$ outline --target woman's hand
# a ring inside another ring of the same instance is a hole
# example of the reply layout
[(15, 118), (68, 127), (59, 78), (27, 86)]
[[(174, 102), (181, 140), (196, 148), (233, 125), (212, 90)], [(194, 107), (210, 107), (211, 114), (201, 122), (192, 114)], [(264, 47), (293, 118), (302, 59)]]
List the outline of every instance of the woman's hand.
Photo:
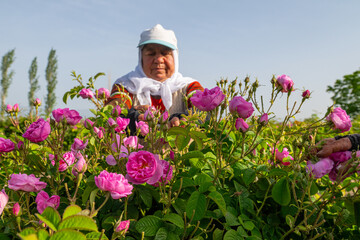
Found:
[(185, 121), (187, 119), (183, 118), (179, 119), (178, 117), (173, 117), (169, 122), (169, 127), (172, 128), (170, 127), (180, 126), (181, 122), (181, 121)]
[(333, 153), (341, 151), (346, 151), (350, 149), (352, 145), (350, 139), (346, 137), (337, 140), (333, 138), (329, 138), (319, 141), (311, 151), (311, 153), (316, 154), (317, 157), (323, 158), (327, 157)]

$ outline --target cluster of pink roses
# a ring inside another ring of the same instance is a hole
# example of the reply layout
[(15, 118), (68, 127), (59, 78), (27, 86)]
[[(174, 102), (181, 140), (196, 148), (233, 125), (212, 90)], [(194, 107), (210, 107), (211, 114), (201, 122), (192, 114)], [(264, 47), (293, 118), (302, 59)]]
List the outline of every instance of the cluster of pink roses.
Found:
[(96, 95), (96, 98), (101, 99), (106, 99), (110, 97), (110, 93), (108, 89), (104, 88), (99, 88), (96, 92), (96, 94), (95, 95), (91, 90), (91, 89), (84, 88), (80, 90), (79, 95), (81, 97), (84, 99), (90, 99), (94, 97)]
[[(320, 159), (318, 162), (314, 163), (310, 161), (307, 161), (307, 170), (316, 178), (320, 178), (328, 174), (329, 178), (333, 181), (336, 181), (340, 173), (340, 177), (347, 177), (347, 175), (352, 173), (348, 173), (349, 168), (352, 167), (346, 162), (352, 158), (352, 152), (350, 151), (343, 151), (341, 152), (332, 153), (329, 157)], [(356, 158), (360, 157), (360, 151), (356, 151)]]
[(7, 113), (18, 113), (19, 111), (19, 106), (17, 103), (13, 105), (13, 106), (9, 104), (7, 105), (6, 110)]
[(70, 125), (75, 125), (79, 123), (82, 118), (76, 110), (70, 110), (69, 108), (59, 109), (61, 108), (54, 110), (53, 109), (52, 114), (56, 122), (59, 123), (63, 121)]

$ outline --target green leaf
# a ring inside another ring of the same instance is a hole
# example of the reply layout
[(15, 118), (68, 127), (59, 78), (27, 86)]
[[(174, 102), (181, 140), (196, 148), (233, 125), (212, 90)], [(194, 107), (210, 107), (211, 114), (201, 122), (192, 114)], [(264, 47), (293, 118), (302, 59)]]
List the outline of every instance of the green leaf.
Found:
[(221, 230), (217, 228), (213, 231), (212, 238), (213, 236), (213, 240), (222, 240), (223, 238), (223, 230)]
[(153, 215), (148, 215), (138, 221), (135, 227), (137, 231), (141, 234), (143, 231), (145, 235), (146, 236), (155, 236), (158, 230), (162, 227), (162, 223), (161, 219)]
[(38, 240), (38, 238), (36, 234), (35, 233), (33, 234), (28, 235), (20, 238), (23, 240)]
[(38, 240), (48, 240), (50, 237), (49, 233), (45, 230), (43, 229), (39, 229), (38, 234), (37, 232), (38, 238)]
[(65, 210), (63, 214), (63, 219), (65, 219), (70, 216), (75, 215), (82, 211), (81, 207), (80, 207), (76, 205), (72, 205), (68, 206)]
[(36, 214), (37, 217), (51, 228), (52, 230), (57, 231), (58, 226), (61, 220), (60, 214), (53, 208), (51, 207), (47, 207), (43, 212), (40, 216), (40, 214)]
[(287, 176), (288, 174), (285, 170), (277, 168), (273, 168), (275, 169), (271, 169), (269, 173), (269, 176)]
[(86, 235), (86, 239), (89, 240), (108, 240), (108, 239), (106, 235), (101, 233), (102, 232), (91, 232), (87, 234)]
[(94, 203), (96, 198), (97, 192), (100, 190), (97, 188), (91, 192), (90, 195), (90, 206), (93, 206)]
[(312, 181), (311, 184), (310, 191), (310, 195), (312, 195), (316, 194), (319, 190), (317, 186), (315, 181)]
[(188, 136), (181, 135), (177, 135), (176, 139), (175, 140), (176, 147), (177, 147), (179, 151), (181, 151), (187, 146), (190, 141), (190, 137)]
[(193, 221), (197, 221), (203, 218), (204, 215), (206, 210), (206, 196), (197, 191), (196, 191), (194, 192), (193, 192), (188, 200), (186, 207), (186, 215), (190, 220), (192, 217)]
[(61, 222), (58, 227), (59, 230), (66, 229), (75, 229), (80, 230), (93, 231), (97, 232), (98, 230), (97, 226), (94, 220), (91, 218), (87, 216), (75, 215), (68, 217)]
[(58, 231), (52, 236), (51, 236), (49, 240), (86, 240), (86, 236), (80, 232), (75, 230), (69, 229), (65, 229)]
[(182, 189), (188, 187), (195, 186), (194, 181), (192, 179), (185, 177), (183, 178), (181, 178), (177, 179), (173, 186), (173, 191), (178, 191), (180, 187), (180, 184)]
[(216, 189), (213, 184), (212, 182), (205, 182), (203, 183), (199, 186), (198, 192), (199, 191), (201, 193), (203, 193), (207, 191), (215, 191)]
[(245, 229), (251, 231), (253, 230), (255, 226), (253, 222), (251, 221), (244, 221), (243, 224), (242, 224)]
[(152, 205), (152, 196), (151, 191), (147, 188), (143, 186), (139, 185), (138, 187), (139, 189), (140, 197), (146, 206), (150, 208)]
[(199, 185), (199, 186), (206, 182), (211, 182), (213, 179), (208, 175), (204, 173), (199, 174), (197, 177), (196, 177), (194, 181), (195, 185)]
[(175, 126), (177, 127), (173, 127), (168, 130), (168, 135), (177, 135), (175, 136), (179, 135), (186, 136), (188, 135), (188, 130), (186, 128)]
[(290, 192), (289, 185), (288, 181), (286, 177), (283, 177), (277, 182), (276, 183), (272, 189), (272, 198), (279, 204), (283, 206), (285, 206), (289, 204), (291, 200), (291, 196)]
[(187, 160), (185, 159), (195, 158), (202, 159), (204, 158), (204, 154), (202, 152), (198, 151), (193, 151), (189, 152), (180, 156), (180, 159)]
[(235, 240), (244, 239), (236, 232), (238, 231), (236, 231), (232, 229), (231, 229), (225, 233), (223, 240)]
[(183, 218), (179, 215), (174, 213), (169, 213), (165, 215), (162, 220), (165, 221), (171, 222), (172, 223), (178, 227), (182, 229), (184, 228), (184, 222)]
[(256, 175), (255, 172), (256, 174), (255, 170), (254, 170), (250, 168), (249, 168), (245, 170), (244, 169), (243, 178), (244, 182), (247, 186), (255, 180)]
[(105, 76), (105, 73), (101, 72), (97, 73), (94, 77), (95, 81), (99, 76)]
[(155, 236), (154, 240), (167, 240), (168, 238), (168, 232), (166, 228), (160, 228), (157, 232)]
[(226, 203), (223, 197), (219, 192), (215, 191), (212, 192), (207, 196), (214, 201), (222, 212), (225, 217), (226, 211), (227, 213), (226, 207)]
[(286, 215), (286, 223), (290, 226), (288, 227), (293, 228), (294, 224), (295, 224), (295, 220), (293, 216), (289, 215)]
[(360, 226), (360, 202), (359, 200), (355, 200), (357, 201), (354, 201), (353, 205), (354, 209), (355, 223), (359, 228)]
[(34, 229), (36, 228), (30, 227), (28, 228), (27, 228), (21, 231), (18, 235), (21, 237), (25, 237), (32, 234), (36, 234), (37, 231)]
[(67, 100), (71, 92), (67, 92), (63, 95), (63, 99), (62, 99), (65, 104), (67, 104)]

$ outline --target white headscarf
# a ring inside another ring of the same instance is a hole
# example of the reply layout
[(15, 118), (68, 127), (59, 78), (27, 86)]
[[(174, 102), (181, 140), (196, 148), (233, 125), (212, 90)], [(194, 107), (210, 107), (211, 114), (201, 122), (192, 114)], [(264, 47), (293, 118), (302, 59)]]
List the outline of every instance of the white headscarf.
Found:
[(178, 72), (179, 63), (178, 62), (178, 54), (177, 50), (173, 50), (173, 54), (175, 69), (174, 74), (169, 78), (163, 82), (158, 81), (147, 77), (144, 72), (142, 66), (142, 61), (141, 48), (139, 48), (139, 61), (137, 66), (135, 70), (123, 76), (116, 80), (114, 84), (123, 85), (126, 90), (131, 93), (135, 95), (138, 99), (141, 105), (151, 105), (151, 95), (156, 96), (161, 96), (162, 101), (166, 109), (169, 110), (172, 105), (172, 93), (195, 81), (197, 81), (189, 77), (183, 77), (181, 73)]

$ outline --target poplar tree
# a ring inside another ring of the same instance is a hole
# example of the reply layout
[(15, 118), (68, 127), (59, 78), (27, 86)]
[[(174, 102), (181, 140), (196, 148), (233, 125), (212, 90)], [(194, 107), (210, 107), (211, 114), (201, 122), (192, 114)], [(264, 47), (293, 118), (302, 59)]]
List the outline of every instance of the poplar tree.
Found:
[(56, 102), (55, 87), (56, 89), (57, 79), (57, 63), (56, 50), (52, 49), (51, 50), (48, 57), (48, 62), (46, 70), (47, 91), (47, 95), (45, 101), (45, 112), (46, 116), (49, 116)]
[(38, 82), (39, 76), (37, 76), (38, 67), (37, 64), (37, 58), (35, 57), (31, 63), (31, 64), (30, 68), (28, 72), (29, 76), (30, 89), (28, 95), (29, 106), (30, 108), (29, 115), (32, 116), (33, 108), (33, 104), (35, 97), (35, 92), (40, 89), (40, 87)]
[(14, 61), (15, 49), (8, 51), (3, 57), (2, 60), (1, 69), (2, 73), (1, 84), (2, 89), (1, 94), (1, 117), (3, 120), (5, 109), (6, 109), (5, 102), (6, 98), (8, 94), (8, 90), (12, 80), (14, 74), (14, 70), (9, 71), (9, 70), (11, 66)]

